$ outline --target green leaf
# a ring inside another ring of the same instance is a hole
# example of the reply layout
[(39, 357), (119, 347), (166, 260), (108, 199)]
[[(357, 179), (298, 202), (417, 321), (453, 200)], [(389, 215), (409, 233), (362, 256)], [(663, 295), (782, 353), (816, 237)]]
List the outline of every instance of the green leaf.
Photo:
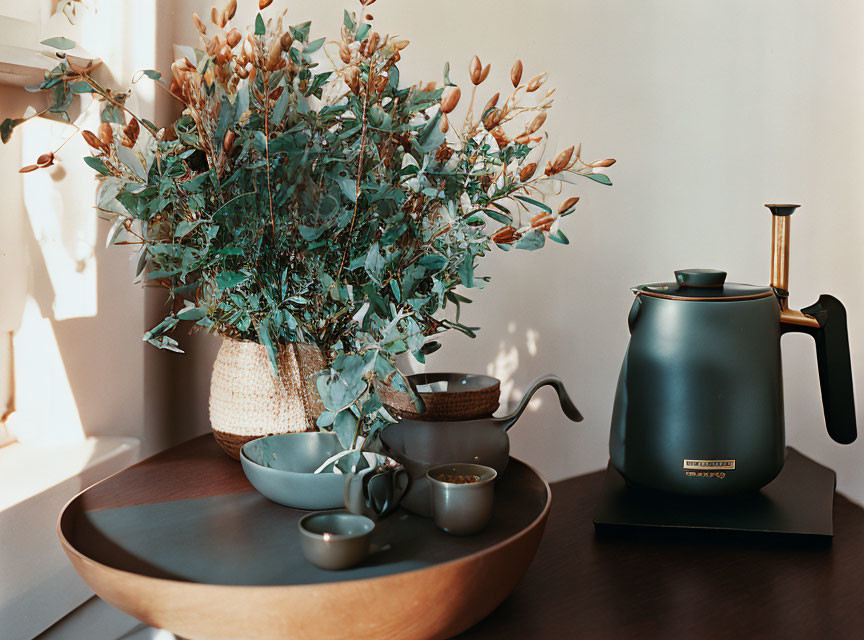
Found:
[(143, 180), (147, 180), (147, 173), (143, 164), (137, 155), (129, 148), (122, 144), (120, 145), (114, 145), (118, 160), (126, 166), (134, 175)]
[(260, 344), (264, 346), (271, 364), (276, 372), (279, 373), (278, 356), (276, 348), (272, 340), (267, 322), (266, 321), (260, 323), (257, 328), (258, 335)]
[(472, 288), (474, 285), (474, 268), (473, 263), (474, 257), (472, 254), (468, 253), (460, 265), (458, 271), (462, 285), (468, 288)]
[(353, 31), (354, 27), (354, 22), (352, 18), (347, 9), (345, 9), (343, 17), (343, 23), (349, 31)]
[(514, 243), (514, 248), (530, 251), (536, 250), (542, 248), (545, 244), (545, 236), (542, 232), (532, 231), (527, 233)]
[(611, 186), (612, 182), (610, 178), (606, 175), (602, 174), (596, 174), (592, 173), (590, 174), (578, 174), (602, 184)]
[(307, 44), (305, 51), (308, 54), (312, 53), (320, 49), (323, 45), (326, 39), (322, 37)]
[(432, 272), (437, 272), (445, 266), (447, 265), (447, 259), (443, 256), (435, 254), (430, 254), (422, 257), (418, 262)]
[(110, 174), (110, 172), (102, 160), (96, 157), (90, 156), (85, 156), (83, 159), (86, 164), (101, 174), (106, 176)]
[(180, 310), (177, 314), (177, 319), (184, 321), (196, 321), (202, 318), (206, 315), (206, 309), (194, 306), (190, 306)]
[(567, 245), (569, 244), (569, 240), (563, 232), (559, 229), (558, 231), (549, 235), (550, 239), (556, 242)]
[(215, 279), (216, 284), (219, 289), (222, 290), (233, 288), (238, 286), (248, 280), (249, 276), (241, 273), (229, 271), (225, 271), (217, 275)]
[(266, 29), (264, 21), (262, 15), (258, 13), (255, 20), (255, 24), (254, 31), (255, 35), (262, 36), (266, 34)]
[(143, 70), (143, 74), (149, 78), (153, 80), (159, 80), (161, 77), (161, 73), (156, 70), (146, 69), (148, 70)]
[(381, 283), (381, 278), (385, 265), (384, 256), (380, 253), (378, 243), (374, 243), (370, 248), (367, 254), (364, 266), (367, 273), (373, 281), (379, 284)]
[(508, 215), (498, 211), (490, 209), (485, 209), (484, 211), (485, 215), (494, 220), (503, 224), (508, 225), (512, 223), (512, 216)]
[(347, 409), (338, 413), (335, 418), (333, 424), (333, 430), (336, 434), (342, 446), (347, 449), (351, 447), (354, 442), (357, 424), (357, 420), (351, 411)]
[(54, 37), (41, 41), (41, 44), (60, 50), (67, 50), (72, 49), (76, 46), (75, 42), (64, 37)]
[(521, 201), (539, 208), (547, 213), (551, 215), (552, 211), (550, 207), (543, 203), (528, 197), (515, 195), (515, 198)]

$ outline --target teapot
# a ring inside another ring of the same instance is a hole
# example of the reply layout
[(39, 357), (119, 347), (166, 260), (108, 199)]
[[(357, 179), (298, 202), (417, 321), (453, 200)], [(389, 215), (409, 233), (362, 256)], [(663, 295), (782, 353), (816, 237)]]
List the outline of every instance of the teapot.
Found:
[(432, 421), (405, 419), (380, 429), (364, 442), (363, 449), (385, 455), (397, 461), (407, 469), (411, 482), (401, 501), (402, 507), (416, 514), (427, 517), (432, 517), (431, 487), (426, 475), (429, 468), (440, 465), (455, 463), (475, 463), (493, 468), (499, 475), (503, 474), (509, 460), (510, 444), (507, 432), (519, 419), (535, 393), (544, 386), (551, 386), (557, 394), (560, 406), (566, 417), (573, 422), (581, 422), (583, 417), (570, 398), (560, 378), (552, 374), (536, 379), (531, 383), (513, 413), (500, 417), (478, 418), (467, 420)]
[(832, 440), (844, 445), (854, 441), (857, 433), (846, 312), (841, 302), (830, 295), (821, 295), (816, 303), (799, 311), (788, 307), (788, 276), (790, 217), (799, 205), (768, 204), (773, 218), (773, 250), (770, 287), (726, 282), (726, 272), (712, 269), (684, 269), (675, 272), (675, 282), (640, 285), (632, 289), (636, 297), (629, 314), (630, 340), (620, 372), (614, 402), (609, 446), (611, 462), (629, 484), (677, 494), (700, 496), (724, 495), (757, 490), (775, 478), (784, 466), (785, 432), (780, 340), (785, 333), (800, 332), (814, 337), (826, 428)]

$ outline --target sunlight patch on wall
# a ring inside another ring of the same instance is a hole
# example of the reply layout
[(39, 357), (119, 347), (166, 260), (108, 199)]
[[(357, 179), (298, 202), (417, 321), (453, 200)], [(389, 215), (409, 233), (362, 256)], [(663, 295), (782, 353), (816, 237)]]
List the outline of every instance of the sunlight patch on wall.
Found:
[(6, 422), (10, 432), (23, 444), (34, 442), (54, 444), (81, 441), (85, 436), (80, 417), (67, 375), (51, 321), (43, 315), (35, 298), (28, 296), (25, 306), (21, 327), (16, 333), (13, 340), (13, 348), (15, 363), (14, 391), (15, 397), (15, 411)]
[[(41, 255), (30, 255), (31, 275), (42, 270), (38, 262), (43, 261), (51, 291), (38, 291), (38, 296), (43, 305), (50, 304), (54, 320), (96, 316), (97, 310), (97, 279), (95, 249), (97, 219), (93, 207), (95, 184), (92, 171), (81, 159), (89, 152), (81, 136), (75, 135), (57, 155), (56, 166), (26, 174), (23, 181), (23, 196), (28, 219), (37, 245), (31, 249)], [(76, 131), (74, 126), (38, 118), (32, 120), (20, 131), (22, 143), (22, 163), (28, 164), (41, 154), (58, 147)], [(98, 124), (96, 109), (92, 108), (83, 113), (76, 123), (79, 127), (95, 129)]]

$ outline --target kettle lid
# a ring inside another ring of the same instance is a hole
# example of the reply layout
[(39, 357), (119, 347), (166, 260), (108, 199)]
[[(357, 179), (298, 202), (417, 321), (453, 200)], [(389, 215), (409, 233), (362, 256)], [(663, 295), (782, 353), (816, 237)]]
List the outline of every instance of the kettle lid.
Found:
[(771, 287), (726, 282), (727, 273), (721, 270), (709, 269), (683, 269), (675, 271), (676, 281), (672, 282), (640, 285), (634, 288), (634, 292), (654, 297), (698, 301), (729, 301), (755, 299), (769, 296), (773, 294)]

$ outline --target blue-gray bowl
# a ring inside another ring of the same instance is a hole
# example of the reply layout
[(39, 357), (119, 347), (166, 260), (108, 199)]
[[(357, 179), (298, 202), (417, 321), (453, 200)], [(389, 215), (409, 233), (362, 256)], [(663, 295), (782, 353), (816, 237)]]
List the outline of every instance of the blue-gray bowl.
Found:
[(335, 434), (330, 432), (303, 432), (271, 435), (248, 442), (241, 447), (240, 458), (244, 473), (255, 489), (269, 499), (282, 505), (305, 510), (318, 510), (344, 507), (343, 490), (345, 475), (331, 472), (313, 473), (326, 460), (344, 449)]

